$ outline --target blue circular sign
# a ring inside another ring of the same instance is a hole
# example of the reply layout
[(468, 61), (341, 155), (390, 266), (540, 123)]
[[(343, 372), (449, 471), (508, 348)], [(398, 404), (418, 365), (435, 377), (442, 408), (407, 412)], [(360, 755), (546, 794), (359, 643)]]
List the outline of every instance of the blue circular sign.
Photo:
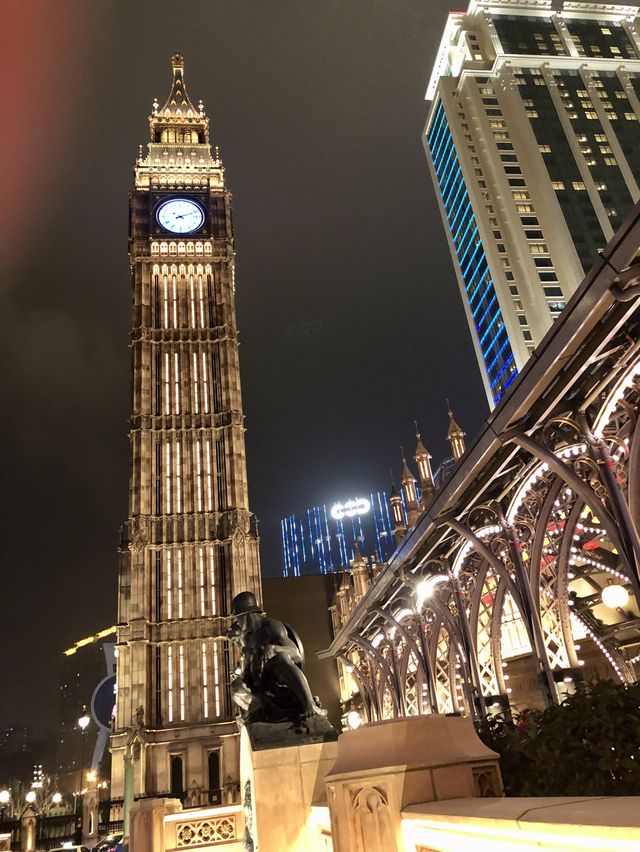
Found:
[(99, 726), (109, 729), (111, 726), (111, 721), (115, 704), (115, 690), (116, 678), (114, 674), (103, 679), (98, 685), (93, 693), (91, 705), (92, 715), (95, 721)]

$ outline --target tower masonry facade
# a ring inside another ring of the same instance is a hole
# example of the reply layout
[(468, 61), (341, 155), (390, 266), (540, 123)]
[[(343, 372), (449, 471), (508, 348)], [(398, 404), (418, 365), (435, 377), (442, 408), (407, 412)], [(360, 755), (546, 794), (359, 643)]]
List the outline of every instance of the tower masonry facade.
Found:
[(603, 248), (640, 197), (640, 149), (638, 142), (640, 111), (640, 35), (638, 31), (638, 7), (550, 0), (472, 0), (466, 12), (450, 13), (426, 94), (431, 104), (423, 139), (489, 404), (497, 403), (566, 305)]
[(176, 795), (196, 805), (219, 801), (239, 779), (237, 736), (228, 688), (235, 661), (224, 636), (232, 597), (241, 590), (261, 594), (256, 522), (249, 510), (235, 304), (234, 248), (231, 203), (218, 150), (211, 151), (208, 120), (201, 102), (195, 107), (185, 89), (183, 58), (178, 53), (172, 57), (173, 81), (165, 105), (153, 104), (147, 153), (140, 148), (131, 195), (129, 250), (132, 279), (132, 390), (130, 436), (129, 518), (123, 528), (119, 564), (116, 719), (112, 736), (112, 799), (123, 796), (125, 755), (132, 758), (134, 795)]

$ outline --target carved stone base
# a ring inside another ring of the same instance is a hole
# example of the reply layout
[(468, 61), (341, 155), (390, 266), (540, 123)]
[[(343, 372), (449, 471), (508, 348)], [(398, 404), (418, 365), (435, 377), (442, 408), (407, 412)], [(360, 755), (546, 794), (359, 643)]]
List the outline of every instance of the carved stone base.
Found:
[(253, 751), (275, 748), (283, 748), (334, 741), (338, 739), (338, 734), (324, 716), (312, 716), (298, 722), (285, 721), (277, 723), (256, 722), (248, 723), (245, 727)]
[(306, 739), (288, 723), (282, 723), (283, 727), (256, 723), (242, 728), (240, 753), (242, 792), (245, 815), (244, 852), (315, 852), (327, 847), (319, 844), (319, 836), (308, 825), (312, 805), (325, 802), (325, 776), (335, 762), (337, 750), (336, 731), (323, 719), (314, 724)]
[(401, 812), (408, 804), (466, 797), (501, 796), (502, 787), (497, 755), (480, 742), (469, 718), (430, 715), (385, 721), (343, 733), (338, 742), (337, 761), (326, 779), (328, 804), (330, 809), (334, 852), (403, 852), (406, 848), (402, 837)]

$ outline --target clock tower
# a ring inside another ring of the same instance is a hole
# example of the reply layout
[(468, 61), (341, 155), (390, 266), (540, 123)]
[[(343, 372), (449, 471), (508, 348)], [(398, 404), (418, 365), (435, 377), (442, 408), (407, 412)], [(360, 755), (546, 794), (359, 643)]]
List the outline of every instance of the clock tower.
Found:
[(129, 519), (123, 527), (119, 565), (116, 717), (112, 737), (112, 800), (123, 796), (125, 755), (132, 769), (134, 795), (185, 795), (192, 805), (219, 801), (223, 784), (239, 779), (237, 735), (228, 688), (234, 665), (233, 652), (224, 638), (233, 595), (247, 589), (261, 596), (256, 522), (249, 510), (235, 306), (235, 263), (231, 203), (218, 150), (211, 151), (208, 120), (202, 102), (194, 106), (185, 87), (183, 57), (172, 56), (173, 83), (165, 105), (153, 104), (147, 153), (140, 151), (134, 170), (134, 188), (130, 196), (129, 252), (132, 280), (132, 387), (130, 437)]

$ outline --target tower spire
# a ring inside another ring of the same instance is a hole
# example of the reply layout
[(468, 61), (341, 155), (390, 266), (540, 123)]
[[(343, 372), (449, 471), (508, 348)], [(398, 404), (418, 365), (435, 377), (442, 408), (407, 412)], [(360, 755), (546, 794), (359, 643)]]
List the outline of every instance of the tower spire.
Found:
[(408, 466), (403, 447), (401, 445), (401, 449), (403, 464), (403, 471), (401, 483), (409, 524), (411, 526), (415, 523), (420, 513), (420, 506), (417, 499), (416, 480)]
[(171, 56), (172, 79), (171, 88), (164, 104), (161, 108), (156, 98), (153, 103), (152, 114), (149, 118), (151, 138), (151, 142), (170, 144), (207, 144), (209, 140), (209, 120), (206, 114), (201, 99), (196, 108), (187, 91), (184, 71), (185, 65), (182, 53), (176, 52)]
[(447, 438), (451, 446), (453, 456), (456, 461), (464, 454), (466, 448), (464, 439), (465, 433), (455, 420), (450, 404), (448, 399), (446, 399), (449, 418), (449, 425)]
[(421, 439), (421, 435), (418, 426), (417, 421), (414, 421), (415, 426), (417, 443), (414, 458), (418, 471), (420, 484), (422, 508), (426, 509), (433, 499), (435, 492), (435, 485), (431, 465), (431, 455), (425, 447)]
[(393, 470), (390, 471), (391, 479), (391, 488), (389, 501), (391, 506), (393, 520), (394, 524), (393, 533), (397, 544), (399, 544), (407, 530), (405, 519), (404, 510), (402, 503), (402, 498), (396, 487), (393, 475)]

